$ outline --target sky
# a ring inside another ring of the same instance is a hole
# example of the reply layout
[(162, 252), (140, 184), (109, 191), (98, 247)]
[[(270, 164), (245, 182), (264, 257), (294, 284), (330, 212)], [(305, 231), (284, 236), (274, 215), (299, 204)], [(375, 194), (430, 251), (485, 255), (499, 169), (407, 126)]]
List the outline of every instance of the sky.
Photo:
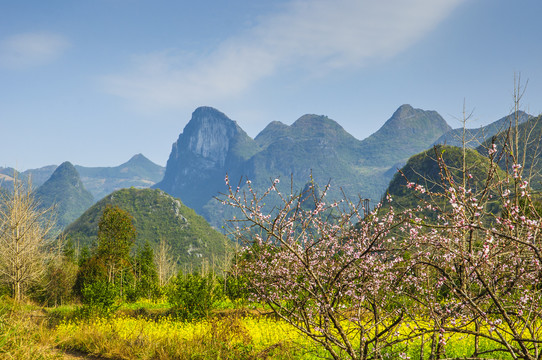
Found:
[(475, 129), (509, 114), (514, 108), (514, 91), (519, 84), (523, 92), (521, 108), (533, 115), (542, 113), (542, 29), (540, 25), (542, 1), (538, 0), (230, 0), (104, 0), (82, 1), (60, 0), (0, 0), (0, 166), (25, 170), (68, 161), (81, 166), (118, 166), (140, 152), (157, 164), (165, 166), (172, 146), (198, 106), (213, 106), (236, 122), (253, 138), (272, 120), (290, 124), (305, 114), (327, 115), (360, 140), (378, 130), (401, 104), (408, 104), (426, 110), (435, 110), (454, 128), (460, 127), (463, 110), (471, 114), (467, 126)]

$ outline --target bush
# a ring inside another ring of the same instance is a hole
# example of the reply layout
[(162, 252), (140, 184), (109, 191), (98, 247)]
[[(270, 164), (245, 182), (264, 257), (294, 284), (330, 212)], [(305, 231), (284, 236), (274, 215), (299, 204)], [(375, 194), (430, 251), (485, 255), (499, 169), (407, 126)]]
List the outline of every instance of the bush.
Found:
[(197, 273), (193, 274), (184, 274), (180, 273), (174, 281), (173, 286), (168, 293), (168, 300), (172, 307), (173, 313), (181, 319), (188, 321), (208, 316), (209, 313), (214, 303), (222, 298), (221, 287), (216, 277), (213, 273), (203, 276)]
[(97, 313), (105, 315), (112, 313), (116, 310), (115, 303), (118, 291), (115, 287), (107, 282), (102, 280), (103, 281), (97, 281), (85, 284), (81, 291), (81, 300), (84, 305), (84, 312)]

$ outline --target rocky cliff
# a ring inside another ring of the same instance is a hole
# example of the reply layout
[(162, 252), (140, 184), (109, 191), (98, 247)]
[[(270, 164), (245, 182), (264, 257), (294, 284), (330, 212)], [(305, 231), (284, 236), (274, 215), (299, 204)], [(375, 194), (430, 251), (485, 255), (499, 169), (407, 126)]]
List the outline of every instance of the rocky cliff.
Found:
[(259, 147), (236, 123), (218, 110), (208, 107), (200, 107), (193, 112), (192, 117), (181, 133), (177, 141), (173, 144), (171, 153), (168, 160), (164, 177), (155, 187), (159, 188), (174, 196), (181, 198), (186, 205), (200, 211), (203, 205), (207, 203), (212, 197), (225, 190), (224, 175), (228, 173), (235, 176), (240, 173), (244, 161), (259, 151)]

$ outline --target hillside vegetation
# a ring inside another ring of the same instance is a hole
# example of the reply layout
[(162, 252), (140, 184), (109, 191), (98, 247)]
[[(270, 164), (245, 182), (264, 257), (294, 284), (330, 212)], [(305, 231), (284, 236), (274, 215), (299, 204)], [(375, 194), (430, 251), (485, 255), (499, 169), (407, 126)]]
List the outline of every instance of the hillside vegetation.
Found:
[(202, 262), (212, 263), (213, 261), (217, 263), (223, 260), (229, 241), (220, 233), (212, 228), (203, 218), (187, 207), (179, 200), (159, 190), (130, 188), (118, 190), (107, 196), (91, 207), (75, 221), (66, 228), (62, 235), (81, 247), (85, 246), (92, 247), (96, 244), (99, 220), (104, 210), (108, 205), (117, 206), (131, 215), (137, 232), (136, 246), (143, 246), (145, 242), (149, 242), (156, 250), (161, 240), (165, 240), (172, 247), (172, 255), (183, 269), (198, 269)]

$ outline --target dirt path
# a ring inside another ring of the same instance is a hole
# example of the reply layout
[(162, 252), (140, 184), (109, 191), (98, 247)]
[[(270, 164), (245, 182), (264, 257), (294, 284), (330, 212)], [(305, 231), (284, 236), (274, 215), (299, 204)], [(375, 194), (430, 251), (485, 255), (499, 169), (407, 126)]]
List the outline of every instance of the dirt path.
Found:
[(54, 349), (54, 351), (57, 355), (62, 357), (59, 359), (66, 360), (112, 360), (108, 358), (92, 356), (80, 351), (70, 350)]

